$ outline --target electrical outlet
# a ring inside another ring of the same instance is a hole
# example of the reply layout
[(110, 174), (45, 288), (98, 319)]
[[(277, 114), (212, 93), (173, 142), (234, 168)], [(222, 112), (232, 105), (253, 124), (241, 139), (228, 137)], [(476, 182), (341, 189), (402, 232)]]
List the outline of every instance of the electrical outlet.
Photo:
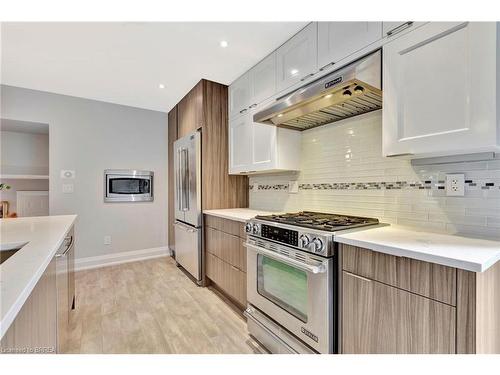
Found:
[(107, 235), (105, 236), (104, 237), (104, 244), (107, 245), (111, 245), (112, 241), (111, 236)]
[(294, 194), (298, 193), (298, 181), (289, 181), (289, 187), (288, 192), (292, 194)]
[(67, 194), (69, 193), (73, 193), (74, 191), (74, 185), (72, 184), (63, 184), (62, 187), (62, 192)]
[(447, 174), (446, 177), (446, 195), (449, 196), (464, 196), (465, 192), (465, 178), (464, 174)]

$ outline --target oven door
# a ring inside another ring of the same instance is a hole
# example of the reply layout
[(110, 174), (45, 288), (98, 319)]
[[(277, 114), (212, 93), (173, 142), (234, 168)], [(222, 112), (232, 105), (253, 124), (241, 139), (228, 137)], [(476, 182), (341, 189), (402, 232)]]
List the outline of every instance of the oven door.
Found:
[(153, 175), (148, 175), (110, 174), (106, 174), (105, 179), (105, 196), (104, 198), (106, 202), (127, 201), (153, 201)]
[(247, 298), (249, 303), (271, 318), (302, 341), (318, 352), (323, 353), (333, 353), (333, 316), (333, 260), (329, 258), (323, 258), (271, 242), (248, 237), (246, 244), (247, 250)]

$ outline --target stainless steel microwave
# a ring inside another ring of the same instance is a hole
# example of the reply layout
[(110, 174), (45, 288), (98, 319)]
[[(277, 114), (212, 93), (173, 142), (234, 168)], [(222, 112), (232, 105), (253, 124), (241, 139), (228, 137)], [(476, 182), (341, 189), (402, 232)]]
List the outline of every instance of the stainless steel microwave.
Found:
[(104, 171), (104, 202), (136, 202), (153, 201), (153, 181), (154, 173), (151, 171), (129, 170), (120, 170), (110, 169)]

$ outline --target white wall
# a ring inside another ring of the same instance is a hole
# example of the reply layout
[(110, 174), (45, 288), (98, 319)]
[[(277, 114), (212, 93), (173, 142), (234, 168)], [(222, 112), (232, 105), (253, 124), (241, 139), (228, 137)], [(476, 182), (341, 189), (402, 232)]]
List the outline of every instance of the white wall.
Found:
[(1, 164), (0, 166), (2, 174), (48, 174), (49, 166), (49, 134), (35, 134), (22, 132), (8, 131), (0, 131), (1, 147)]
[[(441, 232), (455, 233), (500, 239), (500, 159), (486, 162), (473, 162), (412, 167), (409, 160), (382, 157), (382, 129), (381, 110), (302, 132), (301, 172), (276, 175), (250, 177), (250, 208), (293, 212), (299, 210), (309, 210), (375, 217), (385, 222)], [(446, 197), (443, 187), (446, 173), (465, 173), (466, 182), (464, 197)], [(287, 193), (289, 180), (299, 180), (299, 194)]]
[[(50, 128), (50, 215), (65, 214), (77, 214), (76, 234), (77, 238), (76, 257), (80, 258), (105, 255), (120, 252), (166, 246), (167, 226), (167, 113), (147, 110), (3, 85), (1, 89), (1, 117), (23, 121), (48, 123)], [(103, 171), (108, 168), (116, 168), (154, 170), (155, 176), (155, 201), (146, 203), (103, 203)], [(76, 171), (73, 194), (62, 194), (61, 169), (72, 169)], [(112, 245), (103, 245), (104, 235), (112, 235)]]

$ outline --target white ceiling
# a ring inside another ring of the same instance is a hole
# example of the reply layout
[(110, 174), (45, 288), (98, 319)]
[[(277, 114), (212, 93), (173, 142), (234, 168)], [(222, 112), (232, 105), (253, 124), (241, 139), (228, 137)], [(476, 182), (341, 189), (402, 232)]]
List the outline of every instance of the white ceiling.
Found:
[[(243, 22), (239, 23), (217, 22), (173, 22), (151, 23), (142, 22), (122, 23), (2, 23), (1, 41), (2, 84), (4, 84), (99, 100), (167, 112), (202, 78), (228, 84), (306, 25), (306, 22)], [(223, 39), (230, 45), (222, 49), (219, 44)], [(161, 82), (166, 86), (162, 91), (158, 86)]]

